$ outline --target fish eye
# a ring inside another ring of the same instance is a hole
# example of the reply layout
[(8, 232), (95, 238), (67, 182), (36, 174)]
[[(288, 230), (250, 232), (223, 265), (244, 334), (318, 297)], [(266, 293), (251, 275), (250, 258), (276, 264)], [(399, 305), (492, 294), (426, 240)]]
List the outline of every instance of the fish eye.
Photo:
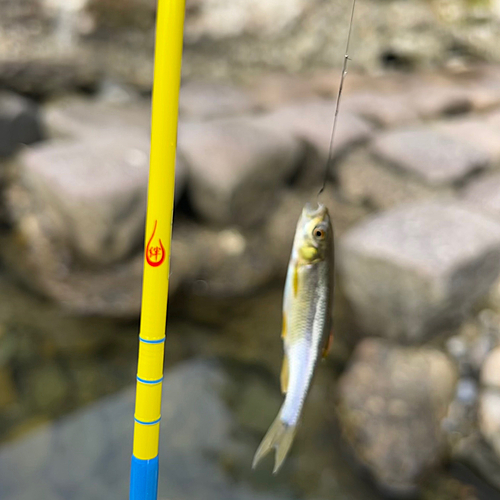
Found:
[(325, 237), (325, 233), (324, 229), (320, 228), (321, 227), (316, 227), (313, 231), (313, 236), (319, 240), (323, 240)]

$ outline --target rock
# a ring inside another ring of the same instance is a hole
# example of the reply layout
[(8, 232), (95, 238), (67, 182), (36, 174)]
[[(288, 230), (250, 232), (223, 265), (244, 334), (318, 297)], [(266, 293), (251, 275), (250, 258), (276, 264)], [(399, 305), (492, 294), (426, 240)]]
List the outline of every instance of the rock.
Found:
[(467, 376), (471, 374), (477, 377), (481, 371), (484, 364), (489, 355), (490, 351), (499, 343), (500, 339), (498, 329), (493, 326), (492, 321), (498, 323), (498, 317), (491, 311), (483, 310), (478, 316), (467, 321), (462, 324), (457, 334), (449, 338), (446, 343), (447, 351), (457, 362), (459, 366), (461, 374)]
[(451, 189), (443, 188), (436, 189), (427, 185), (419, 179), (408, 175), (404, 172), (386, 165), (364, 149), (356, 149), (340, 161), (337, 168), (338, 179), (343, 196), (353, 204), (365, 205), (378, 209), (387, 209), (400, 204), (418, 200), (446, 196), (451, 194)]
[(342, 426), (358, 457), (369, 469), (378, 483), (384, 490), (400, 495), (414, 493), (423, 474), (433, 467), (437, 467), (443, 458), (444, 446), (444, 437), (440, 427), (441, 422), (446, 415), (454, 394), (457, 375), (453, 364), (442, 352), (429, 348), (406, 348), (394, 346), (382, 340), (366, 339), (356, 349), (351, 365), (342, 376), (339, 383), (340, 400), (339, 413)]
[(363, 91), (354, 92), (342, 99), (342, 109), (358, 114), (364, 118), (378, 125), (385, 127), (393, 127), (397, 125), (406, 124), (416, 121), (418, 119), (418, 115), (409, 96), (403, 92), (395, 93), (397, 92), (386, 93), (367, 90)]
[(435, 83), (430, 82), (422, 84), (416, 86), (411, 92), (409, 97), (420, 116), (424, 118), (430, 118), (445, 115), (452, 115), (466, 112), (472, 110), (472, 103), (470, 93), (464, 88), (448, 83)]
[(0, 158), (10, 156), (18, 149), (21, 144), (31, 144), (42, 139), (42, 130), (37, 107), (27, 99), (9, 92), (2, 92), (0, 95)]
[(240, 36), (249, 33), (257, 35), (275, 35), (287, 28), (294, 25), (301, 17), (307, 6), (307, 2), (303, 0), (274, 0), (270, 1), (258, 0), (253, 5), (239, 4), (214, 0), (197, 2), (196, 16), (188, 16), (186, 24), (186, 38), (192, 42), (206, 37), (216, 39)]
[(193, 204), (198, 213), (205, 219), (218, 224), (236, 224), (244, 226), (252, 226), (262, 221), (267, 215), (271, 205), (276, 196), (277, 190), (295, 171), (302, 152), (301, 144), (285, 131), (273, 130), (247, 118), (236, 118), (204, 123), (182, 123), (179, 132), (179, 150), (186, 162), (189, 178), (189, 193)]
[[(312, 185), (316, 186), (323, 178), (327, 159), (329, 154), (333, 119), (335, 111), (335, 102), (328, 100), (317, 100), (301, 104), (284, 107), (261, 117), (260, 121), (276, 130), (287, 131), (299, 140), (306, 144), (308, 151), (308, 157), (302, 173), (300, 182), (307, 187)], [(340, 111), (337, 126), (332, 152), (332, 158), (336, 159), (350, 148), (365, 141), (370, 137), (371, 127), (367, 122), (355, 114)]]
[(436, 187), (463, 183), (468, 176), (488, 166), (490, 157), (481, 150), (461, 141), (455, 140), (436, 131), (424, 128), (411, 128), (403, 130), (392, 131), (381, 135), (373, 141), (371, 149), (375, 156), (401, 170), (407, 175), (416, 177), (426, 184)]
[(25, 151), (18, 161), (20, 182), (27, 188), (40, 217), (53, 218), (55, 222), (53, 226), (55, 234), (50, 237), (69, 245), (83, 261), (99, 265), (117, 262), (130, 254), (140, 246), (143, 240), (147, 190), (149, 141), (147, 134), (132, 134), (126, 127), (123, 131), (113, 130), (100, 140), (96, 137), (80, 142), (53, 142)]
[(496, 165), (500, 162), (500, 146), (498, 143), (498, 135), (500, 132), (500, 127), (495, 127), (482, 119), (466, 117), (461, 119), (451, 120), (437, 124), (436, 129), (440, 132), (456, 140), (469, 145), (480, 151), (489, 158), (489, 162)]
[(371, 218), (348, 232), (341, 241), (339, 256), (340, 266), (346, 293), (352, 304), (358, 321), (365, 332), (409, 342), (420, 342), (431, 335), (460, 321), (478, 299), (486, 295), (499, 274), (500, 225), (472, 208), (457, 203), (434, 201), (408, 205)]
[(500, 347), (495, 347), (488, 355), (482, 367), (481, 372), (481, 383), (486, 386), (493, 388), (500, 388)]
[(275, 275), (276, 269), (276, 262), (270, 250), (268, 241), (259, 234), (245, 233), (234, 227), (219, 230), (209, 229), (189, 223), (176, 226), (174, 233), (172, 263), (172, 278), (171, 285), (178, 286), (184, 285), (185, 290), (198, 296), (229, 297), (248, 295), (269, 283)]
[(117, 130), (121, 133), (125, 129), (144, 135), (150, 133), (151, 115), (151, 104), (149, 100), (135, 100), (125, 103), (116, 103), (79, 98), (65, 98), (53, 102), (43, 108), (42, 115), (44, 123), (48, 130), (50, 135), (57, 138), (61, 137), (81, 140), (87, 138), (102, 137), (103, 134)]
[(210, 119), (227, 117), (250, 112), (255, 110), (256, 106), (251, 97), (242, 90), (232, 86), (219, 84), (198, 82), (189, 82), (181, 86), (179, 106), (179, 113), (182, 118)]
[(143, 269), (143, 259), (141, 254), (110, 266), (91, 268), (76, 266), (69, 254), (61, 252), (61, 247), (53, 244), (35, 217), (31, 216), (23, 219), (21, 227), (11, 235), (2, 237), (0, 244), (2, 260), (9, 270), (29, 288), (54, 301), (68, 311), (84, 316), (93, 315), (133, 319), (139, 317), (141, 304), (141, 289)]
[(486, 389), (481, 393), (478, 412), (479, 418), (479, 428), (483, 437), (493, 449), (497, 457), (500, 456), (500, 395), (497, 388), (493, 389)]
[(16, 57), (4, 59), (0, 53), (0, 86), (20, 93), (38, 98), (61, 94), (65, 91), (78, 90), (91, 90), (95, 87), (99, 78), (99, 73), (89, 61), (87, 56), (79, 53), (70, 58), (64, 55), (57, 57), (44, 56), (20, 58)]
[(494, 217), (500, 217), (500, 174), (493, 174), (480, 178), (473, 182), (464, 190), (463, 195), (465, 200), (481, 208)]
[[(103, 100), (99, 101), (79, 98), (69, 98), (59, 100), (45, 107), (43, 111), (43, 120), (51, 136), (58, 138), (68, 138), (87, 141), (95, 139), (100, 142), (103, 137), (114, 136), (118, 137), (124, 133), (134, 134), (142, 137), (150, 134), (151, 126), (151, 104), (149, 100), (141, 100), (134, 98), (124, 100)], [(184, 191), (186, 182), (186, 171), (184, 159), (178, 156), (176, 166), (175, 200), (179, 200)]]

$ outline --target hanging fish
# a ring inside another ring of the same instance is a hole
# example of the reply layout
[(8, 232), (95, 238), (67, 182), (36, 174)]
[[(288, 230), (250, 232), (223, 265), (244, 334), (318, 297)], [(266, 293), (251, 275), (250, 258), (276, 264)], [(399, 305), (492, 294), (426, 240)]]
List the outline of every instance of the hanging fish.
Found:
[[(274, 474), (280, 469), (293, 443), (304, 405), (317, 366), (322, 358), (327, 354), (332, 338), (331, 334), (334, 279), (334, 238), (333, 229), (328, 209), (323, 205), (318, 203), (318, 208), (313, 209), (310, 204), (306, 204), (298, 221), (285, 286), (283, 305), (283, 325), (282, 334), (285, 350), (281, 375), (281, 387), (286, 396), (278, 415), (265, 436), (255, 454), (253, 464), (254, 469), (261, 459), (271, 451), (275, 450)], [(350, 20), (344, 57), (331, 134), (329, 152), (322, 186), (318, 194), (318, 198), (324, 191), (333, 154), (333, 147), (341, 96), (349, 59), (349, 47), (353, 23), (356, 0), (352, 0)]]
[(283, 325), (282, 336), (285, 350), (281, 376), (281, 388), (286, 397), (278, 415), (256, 452), (253, 463), (253, 468), (272, 448), (276, 450), (274, 473), (278, 471), (288, 453), (294, 439), (307, 395), (318, 363), (327, 353), (331, 339), (332, 313), (334, 278), (334, 238), (332, 225), (327, 208), (321, 204), (315, 209), (306, 203), (297, 225), (290, 262), (288, 268), (283, 301)]

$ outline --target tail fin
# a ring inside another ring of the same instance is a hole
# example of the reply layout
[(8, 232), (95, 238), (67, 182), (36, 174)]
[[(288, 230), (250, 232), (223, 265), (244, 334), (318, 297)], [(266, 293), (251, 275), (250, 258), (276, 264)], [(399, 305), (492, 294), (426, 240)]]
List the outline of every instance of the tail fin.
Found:
[(279, 413), (278, 416), (273, 423), (265, 436), (255, 454), (252, 467), (255, 468), (260, 460), (271, 451), (272, 448), (276, 449), (275, 460), (275, 464), (273, 472), (275, 474), (279, 471), (289, 451), (294, 439), (296, 432), (296, 426), (287, 425), (287, 424), (281, 421)]

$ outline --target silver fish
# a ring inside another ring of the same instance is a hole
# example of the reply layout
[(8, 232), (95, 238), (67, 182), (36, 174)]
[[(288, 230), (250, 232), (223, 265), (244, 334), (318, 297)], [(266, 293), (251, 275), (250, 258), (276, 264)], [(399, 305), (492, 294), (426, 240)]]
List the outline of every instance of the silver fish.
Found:
[(332, 225), (327, 208), (320, 204), (315, 210), (307, 203), (298, 221), (285, 286), (283, 304), (283, 327), (284, 357), (281, 375), (281, 387), (286, 396), (278, 415), (268, 431), (256, 452), (253, 462), (253, 469), (271, 449), (276, 449), (274, 473), (278, 472), (292, 445), (303, 408), (317, 366), (322, 357), (327, 353), (331, 338), (333, 290), (334, 284), (334, 238)]

